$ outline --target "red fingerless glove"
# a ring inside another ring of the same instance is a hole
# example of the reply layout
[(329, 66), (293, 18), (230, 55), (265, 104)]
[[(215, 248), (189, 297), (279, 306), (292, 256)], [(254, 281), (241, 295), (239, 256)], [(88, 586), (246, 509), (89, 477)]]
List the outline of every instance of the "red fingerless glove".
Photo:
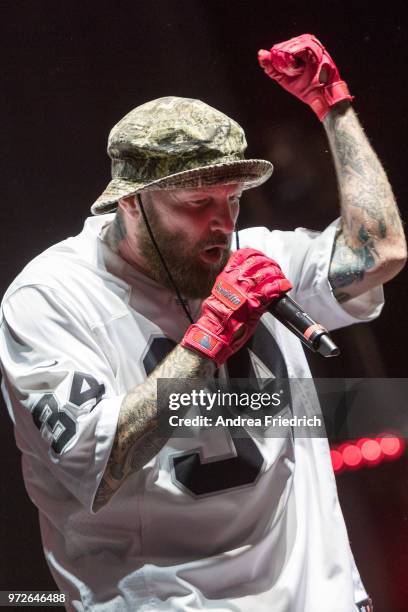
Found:
[(182, 346), (199, 352), (212, 359), (220, 366), (247, 341), (254, 332), (259, 319), (267, 309), (271, 301), (279, 297), (292, 288), (291, 284), (285, 277), (280, 267), (276, 262), (257, 250), (246, 248), (237, 251), (231, 256), (224, 269), (217, 277), (211, 295), (203, 302), (200, 318), (188, 328), (181, 342)]
[(261, 49), (258, 53), (258, 59), (261, 66), (269, 77), (275, 80), (285, 89), (309, 105), (318, 117), (322, 121), (332, 107), (342, 100), (352, 101), (354, 97), (350, 95), (347, 85), (340, 77), (337, 67), (323, 45), (312, 34), (305, 34), (273, 46), (269, 51)]

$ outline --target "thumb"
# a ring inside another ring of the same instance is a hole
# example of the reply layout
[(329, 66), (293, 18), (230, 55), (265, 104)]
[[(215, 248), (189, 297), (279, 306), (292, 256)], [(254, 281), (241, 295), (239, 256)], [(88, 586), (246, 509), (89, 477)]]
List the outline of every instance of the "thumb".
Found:
[(264, 68), (270, 64), (271, 60), (271, 52), (263, 49), (258, 50), (258, 61), (262, 68)]

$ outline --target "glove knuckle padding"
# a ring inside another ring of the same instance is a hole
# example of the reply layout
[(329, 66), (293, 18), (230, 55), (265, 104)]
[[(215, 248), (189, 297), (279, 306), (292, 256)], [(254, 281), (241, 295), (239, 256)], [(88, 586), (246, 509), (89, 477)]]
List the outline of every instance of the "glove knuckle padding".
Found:
[(254, 253), (261, 253), (253, 249), (247, 248), (243, 248), (236, 251), (232, 254), (224, 268), (224, 272), (228, 271), (244, 263), (248, 258), (248, 257)]
[(251, 263), (253, 264), (245, 270), (243, 270), (239, 278), (240, 280), (245, 281), (245, 280), (249, 281), (253, 281), (252, 284), (254, 283), (259, 276), (264, 274), (267, 268), (267, 261), (260, 260)]
[(285, 278), (278, 264), (259, 251), (247, 248), (238, 250), (231, 256), (224, 269), (217, 277), (211, 294), (203, 303), (200, 317), (196, 324), (190, 325), (181, 343), (185, 347), (198, 351), (215, 360), (217, 365), (221, 365), (227, 358), (241, 347), (253, 333), (259, 320), (271, 299), (278, 297), (291, 287), (290, 283)]
[(280, 295), (280, 290), (279, 283), (276, 281), (271, 282), (270, 280), (266, 279), (257, 289), (258, 293), (263, 304), (266, 304), (275, 298)]
[[(341, 80), (338, 69), (330, 55), (322, 44), (314, 35), (304, 34), (281, 43), (275, 44), (270, 50), (270, 58), (269, 62), (263, 52), (261, 65), (269, 76), (275, 80), (285, 89), (310, 106), (320, 120), (324, 119), (331, 107), (343, 100), (353, 101), (352, 97), (345, 82)], [(321, 74), (323, 82), (319, 81)]]

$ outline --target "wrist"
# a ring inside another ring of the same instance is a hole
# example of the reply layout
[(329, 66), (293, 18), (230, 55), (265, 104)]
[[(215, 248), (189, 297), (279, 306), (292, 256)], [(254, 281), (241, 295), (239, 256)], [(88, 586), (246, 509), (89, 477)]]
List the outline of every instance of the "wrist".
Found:
[(340, 113), (345, 111), (342, 109), (349, 107), (354, 97), (350, 95), (347, 84), (343, 81), (337, 81), (337, 82), (323, 86), (316, 90), (312, 91), (310, 95), (303, 101), (307, 102), (318, 117), (321, 122), (323, 122), (331, 112), (344, 102), (347, 106), (340, 106)]
[(179, 346), (181, 351), (184, 353), (186, 360), (190, 363), (191, 369), (197, 378), (205, 377), (212, 374), (216, 369), (218, 367), (216, 361), (211, 356), (204, 353), (193, 346), (185, 344), (184, 337)]
[(351, 102), (348, 100), (341, 100), (338, 102), (329, 109), (323, 120), (324, 125), (325, 124), (329, 123), (338, 117), (345, 116), (352, 108)]
[(359, 121), (352, 105), (346, 101), (342, 101), (331, 109), (322, 122), (329, 139), (331, 139), (337, 131), (345, 129), (345, 126), (354, 125), (359, 125)]
[(181, 346), (185, 349), (190, 351), (201, 358), (214, 363), (214, 367), (220, 367), (229, 355), (228, 345), (222, 338), (199, 324), (195, 323), (188, 328), (181, 342)]

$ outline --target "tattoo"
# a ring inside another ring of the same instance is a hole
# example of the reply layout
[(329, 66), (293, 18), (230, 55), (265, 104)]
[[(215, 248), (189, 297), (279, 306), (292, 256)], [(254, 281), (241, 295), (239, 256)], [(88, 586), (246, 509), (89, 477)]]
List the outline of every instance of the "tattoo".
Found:
[[(367, 290), (376, 284), (380, 284), (385, 277), (385, 265), (395, 252), (395, 260), (405, 252), (405, 240), (402, 226), (393, 193), (381, 164), (371, 147), (362, 129), (354, 112), (351, 108), (334, 110), (326, 116), (324, 123), (335, 161), (341, 201), (342, 226), (335, 240), (329, 272), (329, 279), (338, 300), (345, 301)], [(347, 294), (335, 290), (346, 286), (350, 287)]]
[(379, 235), (381, 239), (385, 239), (387, 235), (387, 230), (385, 222), (382, 220), (380, 220), (379, 223)]
[[(334, 252), (331, 261), (329, 272), (329, 278), (331, 285), (334, 290), (347, 286), (354, 282), (363, 280), (366, 271), (372, 269), (376, 264), (376, 259), (378, 255), (375, 248), (375, 243), (362, 224), (359, 233), (359, 240), (362, 246), (358, 247), (349, 246), (346, 242), (344, 235), (340, 233), (336, 240)], [(347, 293), (333, 291), (336, 297), (340, 302), (340, 296), (343, 302), (350, 298)]]
[(168, 440), (170, 436), (164, 437), (163, 432), (159, 430), (160, 408), (157, 404), (157, 380), (161, 378), (178, 379), (182, 378), (191, 380), (193, 386), (194, 380), (212, 378), (216, 367), (212, 361), (178, 345), (150, 375), (144, 382), (126, 395), (121, 405), (116, 433), (111, 452), (105, 472), (95, 498), (94, 509), (99, 509), (108, 501), (126, 478), (131, 474), (138, 471), (155, 456), (159, 453)]

